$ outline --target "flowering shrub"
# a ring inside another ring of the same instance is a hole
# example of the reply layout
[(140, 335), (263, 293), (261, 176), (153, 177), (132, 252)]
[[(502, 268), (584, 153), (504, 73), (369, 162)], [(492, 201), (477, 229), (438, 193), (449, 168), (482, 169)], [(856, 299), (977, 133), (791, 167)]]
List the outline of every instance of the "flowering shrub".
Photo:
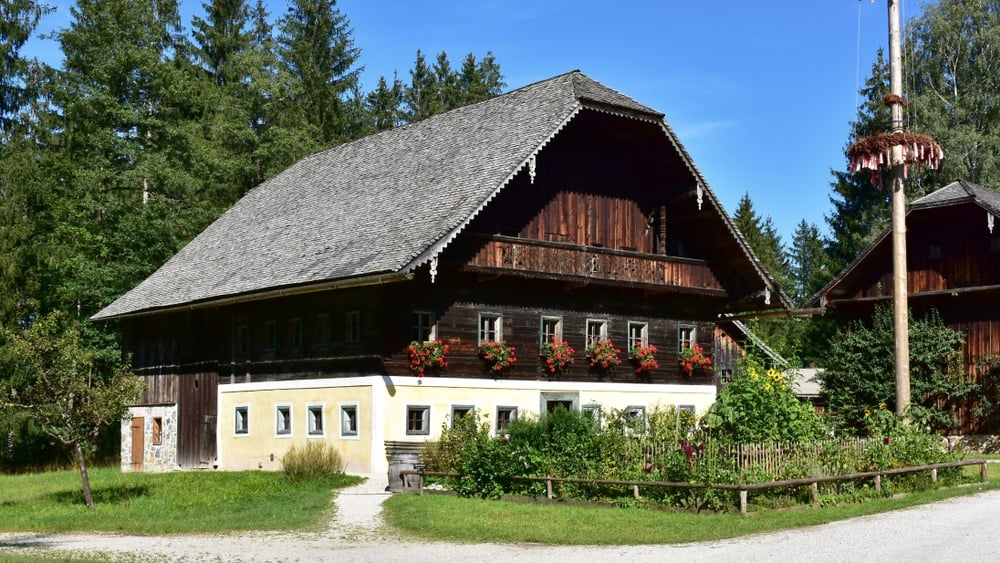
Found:
[(423, 377), (428, 369), (435, 368), (439, 369), (448, 366), (445, 357), (449, 350), (449, 346), (440, 340), (431, 342), (420, 342), (414, 341), (409, 344), (408, 348), (411, 372), (418, 377)]
[(490, 372), (499, 373), (508, 368), (517, 361), (514, 347), (508, 346), (505, 342), (490, 341), (482, 340), (478, 350), (479, 355), (488, 363)]
[(657, 350), (654, 345), (644, 345), (640, 344), (632, 348), (631, 352), (632, 360), (636, 367), (635, 374), (642, 376), (650, 376), (654, 370), (659, 368), (659, 365), (655, 358)]
[(550, 373), (555, 373), (561, 371), (573, 363), (575, 351), (566, 341), (559, 341), (553, 340), (544, 344), (542, 353), (545, 359), (546, 370)]
[(680, 366), (685, 375), (689, 377), (697, 370), (711, 370), (712, 362), (710, 358), (704, 355), (703, 349), (697, 342), (690, 346), (685, 345), (681, 351), (680, 356)]
[(590, 358), (590, 367), (604, 369), (621, 364), (620, 356), (621, 350), (615, 348), (611, 339), (595, 339), (588, 347), (588, 351)]

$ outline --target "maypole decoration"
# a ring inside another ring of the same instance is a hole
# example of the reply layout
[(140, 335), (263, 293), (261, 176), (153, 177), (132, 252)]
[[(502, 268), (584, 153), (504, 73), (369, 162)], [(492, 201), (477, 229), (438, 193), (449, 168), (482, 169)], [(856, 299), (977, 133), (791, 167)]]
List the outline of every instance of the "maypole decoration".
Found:
[[(891, 168), (893, 147), (902, 147), (903, 179), (908, 179), (909, 164), (916, 165), (918, 173), (920, 168), (938, 169), (943, 156), (943, 150), (931, 136), (899, 130), (888, 133), (881, 133), (861, 139), (850, 146), (847, 152), (849, 172), (856, 173), (866, 168), (872, 171), (872, 182), (881, 186), (881, 178), (876, 175), (878, 171)], [(887, 96), (887, 105), (894, 102), (888, 101), (891, 96)], [(905, 107), (905, 97), (902, 102)]]

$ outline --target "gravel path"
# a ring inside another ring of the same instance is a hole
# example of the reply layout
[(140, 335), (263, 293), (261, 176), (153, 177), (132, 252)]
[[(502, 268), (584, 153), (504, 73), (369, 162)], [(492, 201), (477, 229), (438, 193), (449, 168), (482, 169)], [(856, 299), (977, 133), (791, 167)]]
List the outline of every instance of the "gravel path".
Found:
[(585, 558), (600, 561), (859, 561), (905, 560), (909, 562), (940, 561), (986, 562), (1000, 560), (1000, 534), (994, 527), (1000, 519), (1000, 492), (989, 492), (898, 511), (807, 528), (764, 534), (725, 541), (666, 546), (562, 547), (536, 545), (460, 544), (399, 540), (382, 524), (380, 513), (386, 481), (384, 476), (370, 476), (365, 483), (342, 491), (336, 500), (337, 512), (328, 530), (322, 533), (268, 532), (210, 536), (200, 535), (154, 537), (111, 534), (0, 534), (0, 561), (7, 555), (35, 555), (51, 557), (87, 556), (98, 559), (140, 561), (345, 561), (421, 563), (458, 558), (467, 561), (573, 561)]

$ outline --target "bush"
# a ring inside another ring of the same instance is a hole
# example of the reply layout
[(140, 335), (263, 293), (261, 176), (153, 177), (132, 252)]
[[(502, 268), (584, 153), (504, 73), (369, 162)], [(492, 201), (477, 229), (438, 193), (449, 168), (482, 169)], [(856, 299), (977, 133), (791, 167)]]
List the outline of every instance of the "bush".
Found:
[(321, 441), (312, 440), (307, 442), (305, 446), (293, 445), (282, 458), (283, 470), (286, 477), (290, 482), (302, 481), (339, 475), (344, 474), (344, 463), (338, 450), (331, 445)]

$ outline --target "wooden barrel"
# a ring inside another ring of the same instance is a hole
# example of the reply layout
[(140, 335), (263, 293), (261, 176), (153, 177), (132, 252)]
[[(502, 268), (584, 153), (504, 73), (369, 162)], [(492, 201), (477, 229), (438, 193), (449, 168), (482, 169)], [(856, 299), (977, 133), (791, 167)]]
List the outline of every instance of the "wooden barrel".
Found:
[(408, 475), (404, 477), (400, 472), (406, 470), (413, 470), (416, 464), (420, 463), (418, 454), (414, 453), (409, 453), (397, 452), (392, 454), (389, 460), (388, 471), (388, 475), (389, 491), (395, 493), (402, 492), (406, 489), (415, 487), (419, 487), (419, 482), (420, 476), (414, 475)]

